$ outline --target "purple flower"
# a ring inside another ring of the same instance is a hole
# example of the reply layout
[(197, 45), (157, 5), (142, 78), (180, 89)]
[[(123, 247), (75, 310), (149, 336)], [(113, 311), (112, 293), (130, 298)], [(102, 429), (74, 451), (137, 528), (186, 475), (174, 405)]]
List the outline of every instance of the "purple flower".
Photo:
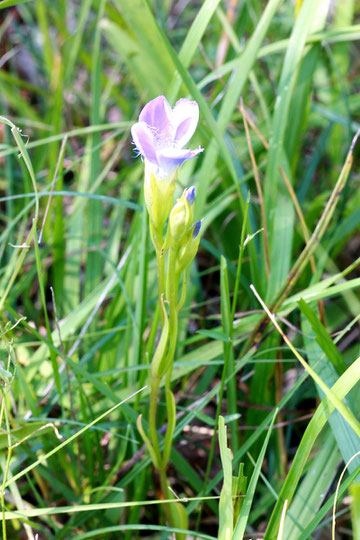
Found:
[(159, 96), (146, 104), (140, 114), (138, 122), (132, 126), (131, 131), (133, 139), (138, 151), (147, 161), (151, 163), (157, 176), (164, 177), (172, 176), (183, 162), (196, 156), (204, 150), (200, 147), (191, 150), (183, 148), (191, 138), (197, 126), (199, 115), (199, 110), (196, 102), (181, 98), (172, 109), (164, 96)]

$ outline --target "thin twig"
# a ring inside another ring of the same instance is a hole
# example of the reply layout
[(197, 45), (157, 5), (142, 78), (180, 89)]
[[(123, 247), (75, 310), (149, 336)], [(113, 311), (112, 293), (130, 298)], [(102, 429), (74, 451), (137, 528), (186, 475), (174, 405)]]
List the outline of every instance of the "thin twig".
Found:
[[(302, 366), (308, 373), (316, 384), (318, 385), (334, 408), (336, 408), (345, 420), (352, 428), (357, 435), (360, 436), (360, 424), (354, 415), (320, 377), (317, 373), (305, 360), (293, 345), (278, 323), (276, 317), (275, 313), (272, 313), (260, 296), (253, 285), (251, 283), (250, 288), (256, 297), (269, 318), (280, 335)], [(360, 356), (356, 361), (356, 362), (360, 361)]]
[(249, 131), (247, 119), (247, 115), (244, 106), (242, 98), (240, 101), (240, 110), (242, 114), (245, 131), (250, 157), (252, 164), (257, 191), (259, 199), (261, 216), (264, 233), (263, 237), (264, 239), (264, 245), (265, 263), (267, 276), (269, 277), (270, 273), (270, 259), (269, 254), (268, 233), (266, 217), (264, 202), (261, 184), (257, 165), (255, 157), (252, 146), (251, 139)]
[[(300, 206), (296, 195), (293, 189), (292, 185), (287, 176), (283, 168), (279, 165), (279, 171), (282, 177), (286, 187), (289, 193), (295, 208), (296, 212), (298, 216), (301, 227), (305, 241), (308, 242), (310, 238), (309, 232), (306, 223)], [(247, 113), (241, 101), (240, 106), (240, 111), (242, 112), (244, 119), (244, 125), (245, 121), (249, 123), (251, 127), (255, 132), (261, 142), (266, 150), (270, 149), (269, 148), (269, 144), (249, 115)], [(315, 262), (313, 257), (310, 258), (310, 263), (313, 273), (317, 272)]]
[[(279, 309), (299, 278), (309, 259), (315, 250), (324, 234), (333, 215), (342, 191), (345, 185), (350, 172), (353, 161), (353, 153), (356, 142), (360, 134), (360, 128), (354, 137), (338, 180), (328, 200), (324, 210), (317, 224), (313, 233), (291, 269), (286, 279), (275, 297), (269, 306), (270, 312), (275, 312)], [(244, 345), (244, 351), (249, 350), (254, 342), (258, 343), (267, 327), (269, 318), (265, 312), (258, 322)]]
[[(230, 40), (227, 30), (223, 28), (217, 48), (216, 55), (216, 66), (217, 68), (223, 65), (229, 48)], [(238, 0), (230, 0), (228, 3), (226, 13), (226, 18), (230, 27), (233, 25), (237, 10), (238, 4)]]

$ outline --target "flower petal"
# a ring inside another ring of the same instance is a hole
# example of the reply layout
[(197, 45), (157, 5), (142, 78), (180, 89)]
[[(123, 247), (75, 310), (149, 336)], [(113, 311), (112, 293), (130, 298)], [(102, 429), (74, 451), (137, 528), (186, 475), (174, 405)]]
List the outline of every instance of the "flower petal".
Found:
[(193, 237), (194, 239), (198, 236), (201, 226), (202, 223), (201, 220), (199, 220), (192, 226), (193, 230)]
[(145, 122), (138, 122), (131, 127), (131, 133), (135, 144), (140, 154), (152, 163), (158, 165), (158, 161), (155, 148), (155, 142), (154, 135), (151, 130)]
[(186, 197), (190, 205), (193, 205), (195, 197), (195, 188), (196, 187), (192, 186), (186, 190)]
[(164, 96), (160, 96), (147, 103), (140, 113), (139, 120), (141, 122), (145, 122), (149, 126), (156, 129), (156, 134), (161, 138), (168, 138), (171, 134), (172, 129), (171, 122), (171, 115), (172, 113), (171, 108), (167, 100)]
[(158, 157), (159, 167), (166, 172), (170, 172), (174, 170), (178, 167), (185, 161), (193, 158), (204, 150), (200, 147), (194, 150), (167, 147), (159, 150), (157, 155)]
[(180, 148), (184, 146), (191, 138), (196, 128), (199, 117), (199, 109), (198, 105), (195, 101), (191, 101), (187, 99), (180, 99), (176, 104), (172, 112), (174, 116), (172, 120), (175, 131), (174, 137), (175, 141)]

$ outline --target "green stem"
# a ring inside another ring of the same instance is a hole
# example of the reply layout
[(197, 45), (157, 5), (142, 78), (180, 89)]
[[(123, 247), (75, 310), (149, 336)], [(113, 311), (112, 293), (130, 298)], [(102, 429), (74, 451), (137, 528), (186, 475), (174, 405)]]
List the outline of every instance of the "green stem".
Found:
[(155, 229), (151, 220), (150, 221), (150, 234), (153, 245), (155, 249), (157, 262), (158, 282), (158, 301), (160, 309), (160, 315), (162, 328), (164, 324), (164, 316), (163, 312), (161, 308), (162, 301), (162, 297), (165, 293), (165, 251), (163, 247), (164, 240), (163, 237), (163, 232)]
[(2, 524), (3, 540), (7, 540), (7, 535), (5, 515), (5, 488), (11, 461), (12, 453), (12, 448), (10, 430), (10, 425), (7, 411), (6, 406), (6, 396), (5, 391), (1, 390), (2, 401), (1, 410), (1, 418), (5, 415), (5, 421), (7, 436), (8, 449), (6, 461), (5, 468), (3, 475), (3, 481), (1, 487), (0, 500), (2, 515)]
[[(174, 498), (172, 493), (170, 489), (168, 489), (168, 485), (169, 487), (166, 471), (166, 466), (163, 466), (159, 471), (161, 491), (163, 495), (164, 499), (170, 499)], [(172, 526), (173, 524), (173, 520), (171, 512), (170, 504), (166, 503), (165, 505), (164, 503), (164, 510), (166, 515), (166, 519), (169, 525)]]
[[(157, 257), (159, 305), (160, 309), (163, 337), (167, 331), (168, 346), (167, 353), (164, 348), (166, 370), (165, 391), (167, 397), (166, 401), (168, 425), (165, 437), (165, 446), (163, 454), (161, 453), (157, 429), (157, 413), (159, 389), (162, 376), (152, 375), (151, 380), (149, 419), (149, 429), (155, 461), (154, 466), (158, 469), (160, 480), (161, 491), (165, 499), (174, 498), (168, 487), (169, 486), (166, 472), (170, 454), (172, 436), (175, 428), (175, 402), (170, 390), (171, 382), (171, 376), (177, 341), (178, 327), (178, 293), (180, 276), (176, 271), (176, 261), (178, 248), (170, 247), (168, 257), (166, 279), (165, 284), (165, 255), (163, 246), (159, 246), (157, 231), (151, 230), (151, 234)], [(166, 502), (164, 509), (168, 525), (174, 525), (175, 521), (170, 504)], [(162, 307), (165, 296), (169, 306), (169, 323), (165, 325), (165, 315)]]
[(170, 365), (166, 374), (165, 385), (165, 390), (171, 390), (171, 378), (173, 365), (173, 361), (177, 342), (178, 325), (178, 321), (176, 309), (174, 314), (171, 313), (172, 310), (170, 310), (170, 317), (169, 322), (171, 330), (171, 334), (168, 354), (167, 365)]
[[(158, 469), (160, 480), (161, 491), (165, 499), (173, 498), (171, 492), (168, 488), (168, 481), (166, 471), (167, 465), (162, 458), (158, 436), (156, 421), (157, 419), (158, 396), (161, 379), (158, 377), (152, 376), (151, 381), (150, 401), (149, 418), (149, 429), (153, 450), (156, 457), (156, 463), (153, 458), (153, 465)], [(170, 505), (165, 503), (164, 508), (167, 521), (169, 525), (173, 525), (173, 522)]]
[(166, 374), (165, 389), (170, 391), (171, 378), (174, 356), (177, 342), (178, 326), (178, 299), (179, 277), (175, 269), (176, 265), (177, 249), (170, 248), (169, 253), (167, 277), (167, 299), (169, 303), (169, 317), (170, 339), (166, 365), (169, 366)]
[[(160, 379), (153, 376), (151, 380), (150, 402), (149, 415), (149, 429), (152, 445), (159, 465), (161, 462), (161, 454), (158, 436), (156, 423), (157, 417), (157, 409), (158, 395), (160, 383)], [(157, 467), (156, 462), (153, 466)]]
[[(171, 392), (171, 377), (177, 341), (178, 327), (178, 300), (179, 276), (175, 270), (176, 266), (177, 249), (170, 248), (168, 261), (167, 276), (167, 299), (169, 303), (169, 317), (170, 339), (166, 365), (168, 366), (165, 382), (165, 392)], [(166, 472), (170, 454), (170, 447), (164, 450), (162, 465), (162, 469), (160, 472), (161, 488), (164, 498), (173, 498), (173, 495), (168, 488), (168, 484)], [(175, 404), (173, 403), (174, 411), (169, 410), (171, 400), (166, 399), (167, 409), (167, 415), (168, 421), (167, 432), (164, 441), (171, 440), (175, 427)], [(166, 503), (165, 508), (166, 516), (170, 525), (175, 525), (171, 510), (170, 505)]]
[(158, 274), (158, 299), (160, 310), (161, 325), (163, 328), (164, 322), (164, 314), (161, 308), (162, 298), (165, 293), (165, 255), (162, 251), (162, 249), (156, 249), (157, 266)]

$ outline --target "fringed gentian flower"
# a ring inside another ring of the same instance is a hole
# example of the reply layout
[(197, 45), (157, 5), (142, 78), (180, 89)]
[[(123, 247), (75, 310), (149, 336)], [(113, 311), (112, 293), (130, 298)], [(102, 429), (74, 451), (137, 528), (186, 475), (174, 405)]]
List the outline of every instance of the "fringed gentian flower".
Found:
[(174, 175), (178, 167), (185, 161), (198, 155), (203, 150), (200, 146), (196, 150), (183, 149), (184, 145), (190, 140), (194, 133), (199, 119), (199, 109), (196, 102), (181, 98), (172, 109), (164, 96), (159, 96), (148, 103), (141, 112), (137, 123), (132, 126), (131, 131), (134, 142), (139, 152), (146, 160), (152, 164), (155, 174), (161, 178), (168, 178)]
[(182, 163), (197, 156), (203, 150), (200, 146), (194, 150), (184, 148), (194, 133), (199, 119), (199, 110), (196, 102), (181, 98), (172, 109), (164, 96), (159, 96), (148, 103), (141, 112), (137, 123), (132, 126), (131, 131), (134, 142), (139, 153), (145, 159), (145, 202), (156, 233), (160, 234), (171, 209), (173, 201), (173, 197), (177, 172)]

